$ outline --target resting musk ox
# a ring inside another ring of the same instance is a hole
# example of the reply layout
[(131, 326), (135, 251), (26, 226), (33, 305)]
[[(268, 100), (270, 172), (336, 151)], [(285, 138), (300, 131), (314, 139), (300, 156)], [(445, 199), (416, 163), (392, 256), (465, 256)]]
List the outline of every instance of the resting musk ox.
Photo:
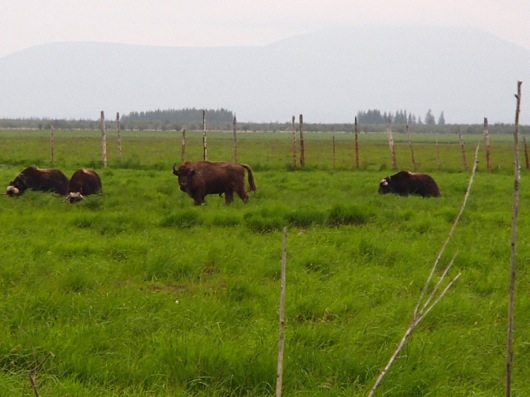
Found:
[(417, 194), (423, 197), (440, 197), (441, 195), (438, 185), (430, 175), (417, 173), (413, 173), (406, 171), (400, 171), (400, 172), (382, 179), (379, 185), (379, 194), (394, 193), (401, 195)]
[(205, 203), (204, 197), (209, 194), (214, 194), (225, 195), (225, 203), (229, 204), (233, 201), (234, 191), (246, 203), (248, 199), (248, 195), (245, 187), (244, 175), (246, 170), (248, 174), (248, 180), (250, 187), (250, 191), (256, 191), (256, 187), (251, 167), (245, 164), (226, 162), (197, 161), (197, 162), (186, 161), (177, 168), (175, 163), (173, 166), (173, 174), (178, 177), (178, 181), (181, 191), (186, 192), (194, 201), (194, 205), (200, 205)]
[(81, 168), (75, 171), (69, 182), (68, 194), (65, 199), (72, 203), (80, 201), (86, 196), (102, 192), (102, 185), (100, 177), (94, 170)]
[(6, 190), (6, 194), (10, 196), (18, 196), (23, 194), (25, 190), (29, 189), (37, 191), (53, 192), (62, 195), (66, 195), (68, 192), (68, 179), (59, 169), (41, 169), (34, 166), (30, 166), (22, 171), (14, 180), (10, 182)]

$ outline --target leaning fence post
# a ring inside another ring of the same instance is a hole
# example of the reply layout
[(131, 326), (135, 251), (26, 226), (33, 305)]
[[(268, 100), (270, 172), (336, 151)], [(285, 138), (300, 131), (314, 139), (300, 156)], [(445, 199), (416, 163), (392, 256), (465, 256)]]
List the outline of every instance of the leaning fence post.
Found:
[(333, 167), (335, 170), (336, 164), (336, 144), (335, 135), (333, 135), (332, 138), (332, 159)]
[(104, 168), (108, 167), (107, 166), (107, 155), (106, 134), (106, 129), (105, 124), (104, 111), (101, 111), (100, 120), (100, 129), (102, 134), (101, 141), (101, 150), (102, 160)]
[(406, 127), (406, 129), (408, 138), (411, 155), (411, 159), (413, 167), (413, 170), (416, 171), (417, 169), (414, 152), (412, 141), (410, 135), (409, 126), (407, 122)]
[(525, 161), (526, 169), (530, 169), (530, 161), (529, 156), (528, 147), (525, 136), (523, 135), (524, 150), (525, 156)]
[(237, 120), (235, 115), (234, 114), (233, 123), (233, 149), (234, 153), (233, 154), (233, 161), (237, 163), (238, 161), (238, 152), (237, 137), (236, 132), (237, 134)]

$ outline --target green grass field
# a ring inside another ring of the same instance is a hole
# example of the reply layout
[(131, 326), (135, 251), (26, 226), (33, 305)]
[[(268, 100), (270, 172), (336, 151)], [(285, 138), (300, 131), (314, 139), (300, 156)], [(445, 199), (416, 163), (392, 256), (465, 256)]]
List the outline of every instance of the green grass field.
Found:
[[(102, 177), (104, 194), (72, 205), (49, 193), (29, 192), (18, 198), (1, 196), (0, 307), (0, 396), (34, 396), (29, 377), (32, 373), (41, 396), (271, 396), (275, 394), (282, 229), (288, 226), (285, 349), (283, 391), (285, 396), (366, 396), (404, 334), (423, 285), (460, 209), (470, 176), (475, 146), (482, 136), (465, 136), (469, 171), (464, 170), (457, 136), (412, 136), (419, 171), (429, 172), (441, 186), (441, 199), (377, 195), (379, 179), (393, 173), (385, 135), (360, 134), (360, 167), (356, 170), (352, 134), (337, 134), (334, 164), (331, 134), (306, 134), (306, 169), (292, 170), (291, 133), (248, 133), (239, 135), (239, 160), (252, 165), (258, 189), (245, 205), (238, 198), (228, 207), (218, 195), (206, 197), (207, 204), (198, 208), (179, 188), (170, 167), (181, 159), (180, 133), (123, 132), (123, 159), (118, 159), (114, 134), (108, 134), (109, 167), (102, 168), (99, 132), (55, 131), (54, 165), (70, 176), (78, 167), (93, 167)], [(464, 214), (442, 260), (443, 267), (457, 254), (449, 278), (462, 274), (444, 298), (416, 329), (380, 387), (377, 396), (498, 396), (504, 393), (513, 180), (513, 147), (510, 136), (491, 136), (492, 172), (486, 172), (484, 146), (480, 152), (479, 165)], [(530, 362), (529, 233), (527, 170), (523, 165), (518, 229), (513, 378), (513, 396), (530, 396)], [(0, 181), (6, 186), (26, 165), (50, 166), (49, 132), (1, 131)], [(208, 134), (208, 158), (215, 161), (232, 159), (232, 133)], [(412, 168), (407, 136), (396, 135), (398, 168)], [(202, 133), (188, 133), (186, 159), (202, 159)]]

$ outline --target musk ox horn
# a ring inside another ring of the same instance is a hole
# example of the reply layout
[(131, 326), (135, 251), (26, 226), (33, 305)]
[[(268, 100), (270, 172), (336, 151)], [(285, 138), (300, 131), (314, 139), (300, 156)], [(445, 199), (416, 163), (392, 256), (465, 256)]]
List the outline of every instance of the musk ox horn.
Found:
[(178, 174), (178, 170), (176, 168), (176, 163), (174, 163), (173, 168), (173, 172), (174, 174)]

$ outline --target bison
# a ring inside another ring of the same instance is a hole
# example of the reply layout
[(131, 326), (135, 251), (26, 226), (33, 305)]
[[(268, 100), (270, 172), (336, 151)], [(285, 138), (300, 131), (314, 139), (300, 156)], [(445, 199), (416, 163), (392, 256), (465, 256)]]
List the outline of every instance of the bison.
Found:
[(247, 202), (248, 198), (244, 179), (246, 170), (248, 174), (248, 180), (250, 187), (250, 191), (256, 191), (256, 187), (251, 167), (249, 165), (230, 162), (221, 162), (199, 161), (196, 162), (186, 161), (177, 168), (175, 163), (173, 166), (173, 174), (178, 177), (178, 181), (181, 191), (186, 192), (194, 201), (194, 205), (201, 205), (205, 203), (204, 197), (209, 194), (214, 194), (225, 195), (225, 203), (230, 204), (233, 200), (234, 192), (237, 193), (243, 202)]
[(432, 177), (428, 174), (412, 173), (408, 171), (401, 171), (391, 176), (389, 176), (381, 180), (379, 186), (378, 194), (395, 193), (401, 195), (417, 194), (423, 197), (440, 197), (441, 194), (438, 186)]
[(10, 182), (6, 190), (6, 194), (10, 196), (18, 196), (23, 194), (28, 189), (32, 190), (57, 193), (61, 195), (66, 195), (68, 192), (68, 186), (69, 182), (67, 177), (59, 169), (42, 169), (35, 166), (30, 166), (22, 171), (14, 180)]
[(65, 199), (72, 203), (80, 201), (86, 196), (103, 192), (102, 191), (102, 184), (100, 176), (92, 169), (86, 169), (82, 168), (75, 171), (69, 182), (68, 194)]

